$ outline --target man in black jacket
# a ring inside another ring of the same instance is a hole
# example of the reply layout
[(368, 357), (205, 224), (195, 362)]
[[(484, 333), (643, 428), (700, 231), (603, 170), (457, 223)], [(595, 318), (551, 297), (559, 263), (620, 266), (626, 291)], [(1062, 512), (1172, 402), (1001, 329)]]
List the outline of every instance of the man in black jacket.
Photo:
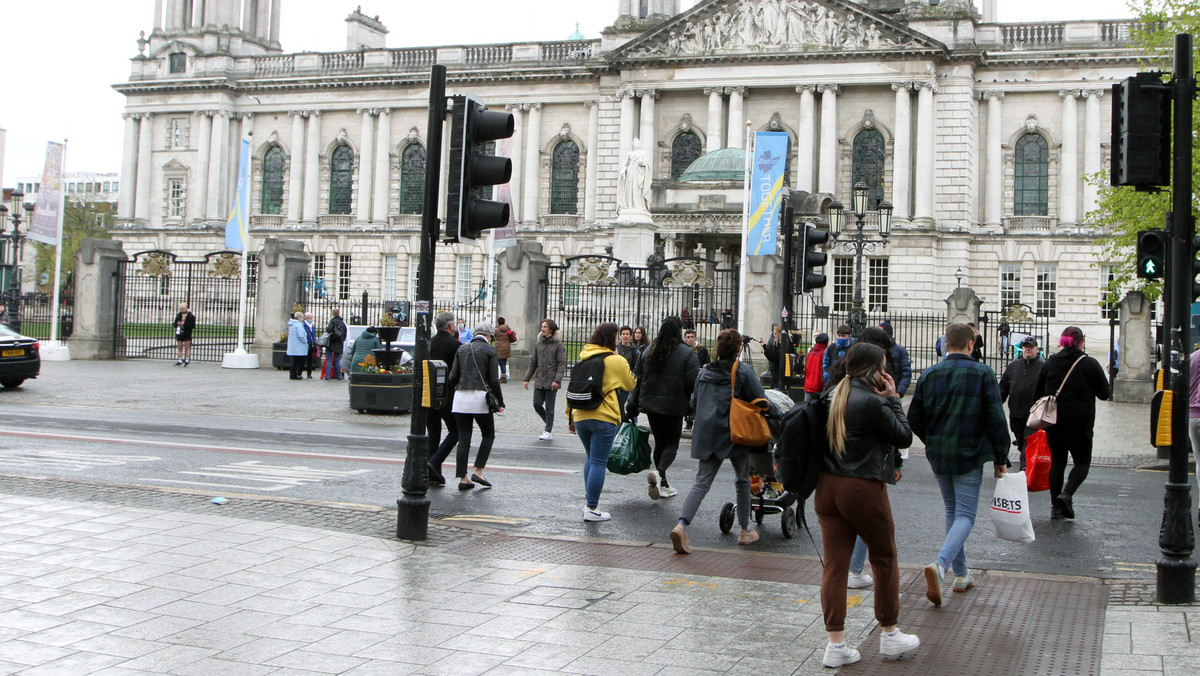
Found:
[[(451, 411), (452, 393), (447, 391), (444, 408), (436, 409), (432, 408), (428, 409), (427, 424), (428, 448), (435, 449), (428, 460), (428, 473), (430, 484), (436, 487), (444, 487), (446, 482), (441, 468), (450, 451), (456, 447), (459, 438), (456, 422)], [(454, 315), (450, 312), (441, 312), (434, 319), (436, 334), (430, 341), (429, 359), (446, 362), (447, 374), (452, 367), (456, 353), (461, 344), (457, 335)], [(441, 440), (441, 426), (444, 421), (448, 433), (445, 439)]]
[(1008, 401), (1010, 429), (1016, 438), (1015, 444), (1020, 451), (1020, 467), (1023, 472), (1026, 467), (1026, 438), (1035, 431), (1025, 426), (1031, 406), (1038, 397), (1035, 389), (1038, 377), (1046, 361), (1041, 355), (1035, 338), (1027, 336), (1020, 345), (1023, 354), (1007, 365), (999, 382), (1001, 402)]

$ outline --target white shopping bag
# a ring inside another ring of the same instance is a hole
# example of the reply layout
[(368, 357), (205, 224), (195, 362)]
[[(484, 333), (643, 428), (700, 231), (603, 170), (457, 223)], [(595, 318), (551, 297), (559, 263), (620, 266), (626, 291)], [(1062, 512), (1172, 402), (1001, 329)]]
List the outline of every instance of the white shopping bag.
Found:
[(1001, 539), (1022, 543), (1034, 542), (1035, 537), (1030, 516), (1025, 472), (1009, 472), (996, 481), (995, 491), (992, 503), (991, 513), (993, 525), (997, 536)]

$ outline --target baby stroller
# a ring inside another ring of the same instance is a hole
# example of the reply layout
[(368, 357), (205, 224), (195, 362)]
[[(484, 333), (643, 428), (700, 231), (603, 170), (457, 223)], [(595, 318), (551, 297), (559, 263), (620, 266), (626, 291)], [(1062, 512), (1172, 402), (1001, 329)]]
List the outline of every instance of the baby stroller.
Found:
[[(780, 390), (766, 390), (767, 398), (772, 405), (767, 417), (773, 440), (766, 446), (766, 452), (751, 454), (751, 516), (760, 529), (767, 515), (781, 515), (781, 530), (784, 537), (788, 539), (795, 537), (801, 524), (807, 528), (802, 510), (803, 504), (797, 509), (798, 498), (793, 494), (787, 492), (775, 474), (774, 450), (782, 429), (782, 413), (792, 409), (794, 401)], [(728, 502), (722, 507), (719, 518), (719, 526), (722, 533), (730, 533), (735, 520), (736, 503)]]

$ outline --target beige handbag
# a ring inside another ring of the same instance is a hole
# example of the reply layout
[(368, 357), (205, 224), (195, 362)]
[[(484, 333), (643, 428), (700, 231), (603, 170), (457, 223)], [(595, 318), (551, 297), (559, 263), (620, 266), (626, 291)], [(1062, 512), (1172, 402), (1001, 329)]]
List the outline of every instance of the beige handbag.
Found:
[(1026, 427), (1038, 430), (1043, 430), (1057, 423), (1057, 398), (1075, 367), (1087, 355), (1081, 355), (1068, 371), (1058, 389), (1054, 395), (1047, 395), (1037, 399), (1031, 407), (1026, 423)]

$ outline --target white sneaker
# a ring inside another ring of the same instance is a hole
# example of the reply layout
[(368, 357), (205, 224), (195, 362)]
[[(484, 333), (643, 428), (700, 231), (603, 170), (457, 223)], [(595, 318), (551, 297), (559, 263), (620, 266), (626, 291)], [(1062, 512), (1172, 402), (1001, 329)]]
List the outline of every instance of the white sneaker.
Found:
[(911, 655), (920, 645), (919, 638), (915, 635), (906, 634), (897, 629), (890, 635), (881, 632), (880, 652), (885, 660), (895, 660)]
[(661, 492), (659, 487), (660, 477), (659, 473), (655, 470), (651, 470), (647, 473), (648, 491), (649, 497), (653, 500), (659, 500)]
[(847, 587), (851, 589), (860, 589), (870, 587), (873, 585), (873, 577), (865, 571), (861, 573), (855, 573), (851, 571), (848, 576)]
[(945, 572), (941, 567), (939, 563), (935, 562), (924, 568), (927, 585), (926, 597), (936, 606), (941, 606), (942, 602), (942, 589), (944, 585), (944, 578)]
[(677, 491), (673, 487), (661, 485), (659, 487), (660, 498), (668, 498), (673, 497), (677, 495)]
[(582, 512), (584, 521), (589, 522), (599, 522), (611, 520), (611, 516), (609, 513), (589, 508), (584, 505)]
[(831, 643), (827, 643), (824, 655), (823, 663), (825, 667), (835, 668), (858, 662), (861, 658), (860, 652), (846, 644), (838, 647)]
[(553, 439), (551, 432), (547, 431), (541, 434), (538, 439), (544, 441)]

